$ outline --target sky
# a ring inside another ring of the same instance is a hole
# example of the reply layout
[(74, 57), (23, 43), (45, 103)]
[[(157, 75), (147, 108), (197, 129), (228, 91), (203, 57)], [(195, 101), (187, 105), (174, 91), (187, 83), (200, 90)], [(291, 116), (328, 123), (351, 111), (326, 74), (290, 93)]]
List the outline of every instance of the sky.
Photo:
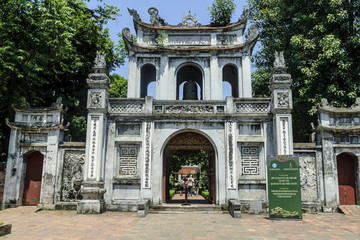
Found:
[[(164, 19), (169, 25), (176, 25), (182, 22), (183, 16), (188, 14), (190, 9), (192, 15), (195, 14), (199, 24), (208, 25), (210, 22), (210, 17), (207, 8), (212, 5), (213, 1), (211, 0), (101, 0), (103, 1), (95, 0), (91, 0), (87, 3), (90, 8), (94, 8), (98, 5), (106, 4), (115, 6), (119, 9), (122, 16), (118, 16), (115, 21), (110, 21), (106, 27), (109, 28), (111, 37), (116, 44), (119, 40), (117, 34), (121, 32), (123, 28), (127, 27), (131, 30), (132, 34), (136, 35), (133, 25), (132, 17), (128, 12), (127, 8), (137, 10), (143, 22), (150, 23), (150, 16), (148, 13), (148, 9), (153, 6), (159, 10), (159, 16)], [(237, 8), (231, 22), (237, 21), (240, 17), (244, 8), (247, 4), (246, 0), (235, 0)], [(127, 78), (128, 74), (128, 64), (126, 64), (117, 69), (112, 73), (116, 73)]]

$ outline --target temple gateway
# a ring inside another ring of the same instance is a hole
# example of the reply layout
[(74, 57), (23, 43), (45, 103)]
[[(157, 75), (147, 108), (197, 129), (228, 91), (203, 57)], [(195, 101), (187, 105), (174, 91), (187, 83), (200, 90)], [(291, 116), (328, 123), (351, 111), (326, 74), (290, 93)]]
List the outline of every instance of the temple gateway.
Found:
[[(314, 142), (293, 144), (292, 131), (292, 107), (291, 76), (286, 72), (287, 68), (282, 53), (276, 53), (272, 77), (270, 83), (271, 98), (252, 98), (250, 57), (258, 37), (258, 28), (252, 27), (248, 36), (244, 36), (249, 11), (245, 11), (237, 22), (221, 27), (204, 26), (198, 23), (194, 15), (189, 12), (177, 26), (169, 25), (160, 17), (156, 8), (149, 8), (150, 23), (143, 22), (136, 10), (129, 10), (134, 22), (136, 38), (127, 27), (121, 32), (129, 54), (128, 98), (109, 98), (108, 93), (110, 82), (105, 65), (105, 56), (98, 53), (93, 70), (87, 81), (89, 86), (87, 105), (88, 110), (86, 143), (66, 141), (64, 137), (63, 107), (60, 99), (49, 108), (33, 108), (25, 101), (19, 106), (13, 106), (16, 113), (14, 121), (7, 123), (11, 131), (3, 205), (37, 205), (46, 209), (77, 209), (78, 213), (101, 213), (106, 210), (129, 211), (144, 211), (153, 206), (166, 205), (169, 201), (170, 161), (177, 150), (204, 150), (208, 157), (208, 187), (210, 203), (227, 208), (232, 200), (244, 211), (256, 213), (267, 209), (267, 190), (266, 155), (299, 155), (300, 159), (303, 208), (312, 211), (336, 211), (339, 204), (359, 204), (360, 183), (358, 157), (360, 153), (360, 100), (350, 108), (334, 108), (324, 99), (322, 105), (318, 107), (319, 123), (314, 129)], [(231, 91), (229, 96), (222, 95), (225, 86)]]

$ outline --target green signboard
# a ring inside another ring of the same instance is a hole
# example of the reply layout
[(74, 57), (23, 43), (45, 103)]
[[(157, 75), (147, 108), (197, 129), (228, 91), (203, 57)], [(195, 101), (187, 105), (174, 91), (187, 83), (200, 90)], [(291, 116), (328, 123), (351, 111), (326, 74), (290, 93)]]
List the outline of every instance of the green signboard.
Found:
[(270, 219), (278, 218), (287, 219), (302, 219), (301, 187), (300, 184), (299, 161), (298, 156), (290, 155), (268, 155), (267, 161), (268, 179), (268, 188), (269, 210), (269, 215)]

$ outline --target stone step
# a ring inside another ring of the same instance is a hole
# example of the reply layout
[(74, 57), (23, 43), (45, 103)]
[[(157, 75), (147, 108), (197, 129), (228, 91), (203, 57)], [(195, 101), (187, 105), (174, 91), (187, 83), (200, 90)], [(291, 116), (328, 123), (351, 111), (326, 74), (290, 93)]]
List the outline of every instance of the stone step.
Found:
[(150, 207), (149, 213), (199, 213), (204, 214), (215, 213), (224, 214), (229, 213), (228, 210), (220, 206), (216, 205), (209, 204), (197, 205), (187, 205), (175, 204), (167, 205), (163, 204), (165, 205), (154, 205)]
[(338, 208), (339, 212), (345, 214), (345, 215), (360, 216), (360, 205), (340, 205)]

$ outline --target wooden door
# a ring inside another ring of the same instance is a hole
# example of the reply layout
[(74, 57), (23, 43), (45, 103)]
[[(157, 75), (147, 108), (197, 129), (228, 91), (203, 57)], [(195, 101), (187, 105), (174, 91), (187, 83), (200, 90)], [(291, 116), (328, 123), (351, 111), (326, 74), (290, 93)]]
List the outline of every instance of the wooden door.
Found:
[(43, 155), (39, 152), (33, 152), (26, 157), (27, 164), (26, 165), (26, 173), (24, 185), (23, 204), (24, 205), (36, 205), (40, 203), (40, 198), (42, 178), (43, 160)]
[(345, 153), (344, 154), (340, 154), (337, 158), (337, 167), (338, 177), (339, 193), (340, 205), (356, 205), (355, 174), (355, 162), (353, 156)]

